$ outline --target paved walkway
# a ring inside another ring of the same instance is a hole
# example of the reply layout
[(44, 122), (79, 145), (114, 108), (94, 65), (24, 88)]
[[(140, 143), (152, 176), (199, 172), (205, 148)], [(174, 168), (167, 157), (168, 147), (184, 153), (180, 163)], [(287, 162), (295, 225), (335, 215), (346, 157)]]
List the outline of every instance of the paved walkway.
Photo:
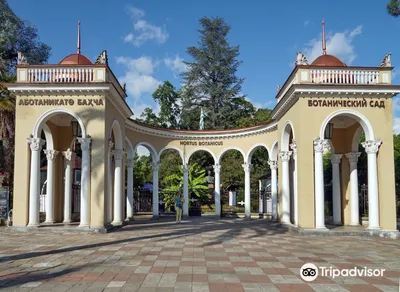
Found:
[[(132, 224), (109, 234), (55, 234), (10, 232), (0, 228), (0, 291), (168, 291), (230, 291), (356, 291), (360, 292), (379, 291), (399, 291), (400, 265), (400, 240), (347, 237), (308, 237), (287, 233), (265, 220), (214, 220), (203, 218), (176, 224), (168, 219), (158, 221), (138, 220)], [(314, 282), (304, 282), (300, 276), (300, 267), (306, 263), (313, 263), (317, 265), (342, 269), (358, 267), (385, 268), (384, 277), (318, 277)]]

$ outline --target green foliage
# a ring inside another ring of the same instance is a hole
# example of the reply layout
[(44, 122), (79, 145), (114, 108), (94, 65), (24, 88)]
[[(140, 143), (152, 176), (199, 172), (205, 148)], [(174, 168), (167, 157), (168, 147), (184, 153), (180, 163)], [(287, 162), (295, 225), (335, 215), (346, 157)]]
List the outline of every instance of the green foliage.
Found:
[(400, 0), (390, 0), (387, 5), (387, 10), (390, 15), (397, 17), (400, 15)]
[(134, 187), (137, 188), (141, 187), (146, 183), (152, 182), (152, 169), (151, 165), (152, 159), (150, 155), (148, 156), (139, 156), (136, 152), (134, 158), (135, 162), (133, 170), (134, 182)]
[[(208, 184), (206, 178), (205, 170), (200, 167), (197, 163), (193, 163), (189, 166), (188, 175), (188, 188), (189, 194), (192, 198), (196, 198), (203, 202), (209, 202), (208, 188)], [(164, 191), (169, 192), (179, 192), (183, 193), (183, 168), (181, 165), (178, 173), (172, 174), (164, 178), (163, 185), (165, 185)], [(171, 203), (171, 198), (167, 198), (167, 205)]]
[(199, 47), (188, 47), (187, 52), (194, 60), (193, 62), (185, 62), (188, 68), (182, 75), (185, 85), (182, 95), (182, 103), (185, 109), (183, 116), (182, 123), (188, 123), (182, 126), (185, 128), (193, 128), (198, 129), (198, 123), (199, 115), (197, 115), (197, 125), (188, 117), (195, 117), (195, 113), (202, 106), (206, 112), (205, 123), (205, 129), (226, 129), (235, 127), (235, 118), (240, 113), (239, 106), (243, 101), (243, 96), (240, 96), (241, 86), (243, 79), (237, 77), (236, 72), (241, 62), (236, 59), (239, 55), (239, 47), (233, 47), (229, 45), (227, 38), (230, 28), (228, 24), (220, 17), (213, 18), (204, 17), (200, 19), (201, 28), (200, 33)]
[(28, 22), (22, 20), (17, 16), (14, 13), (9, 7), (6, 0), (2, 0), (0, 3), (0, 21), (1, 25), (0, 36), (0, 53), (1, 67), (3, 67), (5, 72), (15, 72), (15, 64), (17, 63), (18, 51), (22, 53), (26, 57), (28, 62), (32, 64), (38, 64), (45, 63), (48, 59), (50, 55), (50, 47), (47, 45), (39, 41), (38, 33), (37, 29)]
[(166, 80), (162, 86), (161, 84), (153, 94), (153, 99), (160, 104), (161, 110), (160, 108), (160, 113), (159, 118), (161, 126), (167, 128), (177, 128), (178, 124), (177, 117), (179, 116), (180, 112), (179, 106), (177, 104), (179, 97), (173, 85)]

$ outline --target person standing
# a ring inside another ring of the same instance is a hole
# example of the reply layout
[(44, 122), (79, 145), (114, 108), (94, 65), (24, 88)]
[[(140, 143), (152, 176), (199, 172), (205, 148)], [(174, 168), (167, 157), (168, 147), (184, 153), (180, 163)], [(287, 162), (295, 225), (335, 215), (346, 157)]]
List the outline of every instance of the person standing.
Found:
[(183, 207), (183, 203), (184, 201), (179, 192), (176, 195), (175, 201), (176, 217), (176, 222), (179, 223), (181, 222), (182, 212)]

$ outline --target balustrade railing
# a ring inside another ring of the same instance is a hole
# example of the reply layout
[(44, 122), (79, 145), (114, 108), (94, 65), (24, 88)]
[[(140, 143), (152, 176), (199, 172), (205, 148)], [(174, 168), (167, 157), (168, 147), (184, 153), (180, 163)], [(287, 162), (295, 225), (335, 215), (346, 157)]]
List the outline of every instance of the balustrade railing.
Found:
[(378, 70), (361, 70), (353, 69), (349, 70), (337, 69), (311, 69), (310, 74), (311, 82), (319, 84), (359, 84), (363, 85), (374, 84), (378, 84), (380, 71)]
[(94, 82), (94, 68), (65, 68), (52, 67), (48, 68), (28, 68), (28, 82), (33, 83), (39, 83), (43, 82), (52, 83), (63, 83), (90, 82)]

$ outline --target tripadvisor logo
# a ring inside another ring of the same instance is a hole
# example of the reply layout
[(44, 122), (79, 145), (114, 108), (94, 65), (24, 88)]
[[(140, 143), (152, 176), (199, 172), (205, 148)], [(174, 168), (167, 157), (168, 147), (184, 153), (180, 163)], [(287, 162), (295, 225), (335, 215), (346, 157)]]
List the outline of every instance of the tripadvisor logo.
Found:
[(331, 267), (318, 267), (311, 263), (305, 263), (300, 269), (300, 275), (303, 280), (307, 282), (314, 281), (318, 276), (329, 277), (334, 278), (339, 276), (344, 277), (382, 277), (385, 269), (371, 269), (366, 267), (362, 268), (356, 267), (349, 269), (339, 269)]

